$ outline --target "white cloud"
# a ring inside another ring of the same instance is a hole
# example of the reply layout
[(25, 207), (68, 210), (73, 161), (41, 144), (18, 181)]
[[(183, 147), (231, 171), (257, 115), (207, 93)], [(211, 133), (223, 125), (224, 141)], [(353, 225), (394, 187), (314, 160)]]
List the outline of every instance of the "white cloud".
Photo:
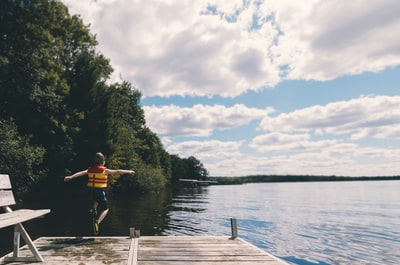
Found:
[(225, 130), (245, 125), (256, 119), (260, 119), (274, 110), (270, 108), (264, 109), (250, 108), (241, 104), (237, 104), (231, 107), (227, 107), (220, 105), (208, 106), (199, 104), (192, 107), (188, 108), (173, 105), (157, 107), (159, 106), (143, 106), (148, 127), (161, 136), (171, 136), (175, 137), (182, 136), (209, 136), (215, 130)]
[(115, 69), (119, 69), (124, 77), (141, 90), (144, 96), (159, 95), (163, 96), (176, 95), (213, 95), (218, 94), (228, 97), (240, 95), (250, 89), (258, 89), (266, 85), (273, 86), (279, 81), (279, 71), (277, 67), (271, 64), (266, 56), (266, 48), (271, 45), (270, 39), (248, 31), (242, 24), (229, 22), (225, 19), (243, 8), (241, 1), (228, 4), (219, 3), (215, 5), (218, 10), (216, 15), (207, 11), (208, 2), (178, 1), (122, 1), (100, 2), (95, 11), (85, 15), (82, 9), (87, 7), (71, 1), (64, 1), (70, 6), (74, 7), (73, 12), (81, 12), (84, 19), (91, 22), (93, 31), (97, 34), (100, 49), (106, 56), (111, 58), (111, 62)]
[(222, 158), (227, 159), (231, 159), (240, 156), (239, 150), (242, 144), (241, 142), (229, 141), (224, 141), (212, 140), (210, 141), (188, 141), (180, 143), (173, 144), (167, 147), (168, 152), (172, 154), (178, 154), (184, 157), (193, 156), (197, 158), (201, 158), (201, 161), (218, 160)]
[(208, 161), (204, 164), (212, 176), (240, 176), (260, 174), (295, 175), (317, 175), (358, 176), (394, 176), (398, 175), (398, 158), (400, 155), (400, 150), (394, 149), (364, 148), (353, 145), (353, 149), (349, 147), (335, 152), (330, 152), (322, 150), (315, 150), (311, 152), (302, 152), (291, 154), (277, 154), (271, 153), (263, 156), (247, 154), (249, 155), (242, 154), (233, 158), (223, 159), (216, 161)]
[(280, 63), (288, 66), (289, 70), (287, 78), (292, 79), (305, 79), (328, 80), (347, 74), (356, 74), (367, 71), (379, 71), (387, 67), (398, 65), (400, 61), (400, 39), (392, 33), (400, 30), (400, 18), (398, 14), (400, 10), (400, 6), (396, 0), (374, 0), (369, 2), (359, 1), (340, 2), (336, 1), (290, 1), (282, 4), (273, 1), (269, 4), (275, 15), (276, 21), (283, 33), (279, 38), (279, 44), (276, 48), (276, 54)]
[(291, 131), (314, 131), (320, 134), (326, 133), (333, 134), (354, 134), (353, 139), (359, 139), (363, 137), (390, 138), (399, 138), (398, 125), (400, 122), (400, 113), (399, 108), (400, 100), (400, 96), (372, 96), (370, 97), (363, 97), (356, 99), (331, 103), (324, 106), (317, 105), (287, 113), (281, 114), (275, 117), (267, 116), (261, 121), (260, 126), (263, 130), (284, 132)]
[[(392, 142), (391, 146), (380, 147), (372, 145), (364, 146), (354, 141), (367, 137), (381, 139), (399, 139), (399, 128), (400, 114), (398, 108), (400, 101), (400, 96), (372, 96), (343, 101), (335, 102), (322, 106), (313, 106), (288, 113), (272, 116), (274, 109), (264, 109), (250, 108), (243, 105), (235, 105), (230, 108), (218, 105), (214, 106), (196, 105), (191, 108), (185, 108), (172, 105), (160, 107), (144, 107), (149, 127), (162, 136), (168, 136), (168, 142), (164, 142), (168, 152), (185, 157), (192, 155), (199, 159), (209, 171), (213, 175), (292, 174), (350, 175), (355, 176), (365, 175), (370, 176), (379, 175), (383, 172), (387, 175), (395, 175), (398, 168), (396, 162), (400, 156), (400, 150), (396, 149), (396, 142)], [(233, 129), (247, 124), (263, 117), (260, 127), (269, 132), (255, 137), (249, 142), (243, 138), (236, 141), (204, 140), (175, 142), (173, 139), (179, 136), (199, 136), (210, 137), (215, 130), (222, 130)], [(396, 164), (394, 168), (387, 167)]]
[(274, 133), (262, 135), (255, 137), (249, 146), (261, 152), (282, 152), (295, 151), (308, 152), (321, 150), (335, 146), (340, 144), (335, 140), (327, 140), (311, 141), (309, 134), (287, 134), (275, 132)]
[(116, 70), (115, 78), (119, 78), (119, 70), (123, 77), (141, 90), (144, 96), (197, 95), (220, 95), (226, 97), (235, 97), (249, 90), (258, 90), (274, 86), (284, 79), (306, 79), (327, 80), (343, 75), (360, 73), (366, 71), (377, 71), (400, 64), (400, 40), (394, 32), (400, 32), (400, 6), (396, 0), (370, 0), (367, 5), (364, 1), (337, 2), (333, 0), (291, 1), (274, 0), (270, 1), (170, 1), (142, 0), (84, 1), (64, 0), (71, 12), (80, 14), (86, 24), (90, 23), (92, 32), (96, 34), (101, 52), (111, 59), (111, 63)]
[(400, 125), (397, 125), (393, 124), (389, 126), (380, 127), (368, 128), (363, 128), (359, 130), (359, 132), (352, 135), (352, 139), (356, 140), (364, 138), (368, 138), (389, 139), (400, 139)]
[[(349, 142), (331, 140), (313, 141), (307, 134), (295, 135), (276, 134), (265, 138), (263, 143), (259, 138), (249, 145), (264, 145), (269, 147), (260, 147), (259, 151), (264, 154), (244, 152), (246, 148), (245, 141), (221, 141), (217, 140), (201, 141), (189, 141), (178, 143), (172, 143), (166, 148), (170, 154), (178, 154), (183, 157), (194, 156), (199, 159), (213, 176), (239, 176), (259, 174), (274, 174), (283, 175), (287, 174), (314, 175), (363, 176), (373, 176), (388, 175), (398, 175), (398, 157), (400, 157), (400, 150), (393, 148), (365, 147)], [(300, 141), (303, 146), (299, 149), (295, 141)]]

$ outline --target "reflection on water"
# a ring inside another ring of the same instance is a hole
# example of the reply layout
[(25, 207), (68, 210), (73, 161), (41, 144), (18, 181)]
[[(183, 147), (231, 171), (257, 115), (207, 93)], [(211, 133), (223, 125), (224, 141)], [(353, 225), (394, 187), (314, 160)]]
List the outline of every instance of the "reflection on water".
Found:
[(207, 194), (208, 189), (201, 187), (197, 187), (193, 188), (186, 188), (179, 191), (175, 195), (169, 207), (168, 218), (168, 223), (163, 231), (163, 235), (195, 235), (209, 232), (206, 229), (202, 228), (201, 219), (195, 218), (193, 216), (200, 216), (201, 213), (206, 211), (208, 207), (209, 201)]
[[(399, 247), (400, 243), (400, 181), (368, 182), (285, 183), (269, 183), (226, 186), (214, 186), (183, 189), (177, 192), (166, 191), (155, 194), (136, 194), (129, 196), (109, 196), (110, 212), (101, 226), (101, 236), (128, 236), (130, 226), (140, 230), (142, 235), (223, 235), (230, 236), (230, 217), (237, 218), (239, 236), (259, 247), (289, 262), (300, 265), (327, 264), (377, 264), (396, 265), (400, 259)], [(88, 213), (90, 198), (88, 194), (80, 192), (76, 194), (70, 194), (52, 207), (52, 214), (46, 218), (26, 223), (27, 229), (34, 239), (39, 236), (79, 236), (90, 235), (91, 228)], [(3, 254), (8, 246), (11, 251), (12, 237), (12, 228), (0, 230), (0, 247)]]

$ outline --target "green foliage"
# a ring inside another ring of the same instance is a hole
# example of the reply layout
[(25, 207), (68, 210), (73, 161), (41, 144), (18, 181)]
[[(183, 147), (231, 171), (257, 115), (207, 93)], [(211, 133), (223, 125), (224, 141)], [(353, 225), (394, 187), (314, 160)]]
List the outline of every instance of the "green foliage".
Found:
[(204, 167), (203, 165), (199, 160), (192, 156), (188, 157), (190, 158), (184, 159), (184, 164), (186, 164), (186, 170), (188, 175), (187, 178), (192, 179), (201, 180), (205, 180), (208, 176), (208, 172)]
[(160, 154), (162, 147), (162, 145), (160, 140), (155, 133), (154, 133), (148, 128), (146, 127), (139, 131), (139, 135), (138, 135), (141, 140), (140, 144), (136, 147), (136, 150), (141, 157), (142, 157), (143, 161), (155, 167), (161, 167)]
[(132, 88), (130, 84), (125, 82), (120, 85), (116, 84), (109, 88), (107, 99), (107, 115), (106, 120), (107, 144), (110, 151), (111, 157), (110, 167), (115, 168), (126, 168), (133, 167), (134, 169), (140, 158), (136, 152), (134, 147), (137, 146), (140, 140), (137, 137), (138, 128), (141, 128), (144, 121), (144, 113), (136, 102), (137, 102), (137, 98), (140, 98), (140, 92)]
[(25, 135), (25, 137), (18, 135), (17, 128), (13, 122), (9, 121), (0, 121), (0, 173), (5, 173), (10, 175), (14, 190), (18, 193), (24, 193), (43, 176), (43, 172), (42, 172), (36, 168), (42, 161), (44, 154), (44, 148), (38, 146), (34, 146), (29, 143), (29, 137)]
[(66, 102), (69, 95), (71, 85), (68, 76), (72, 72), (78, 55), (87, 50), (93, 49), (96, 42), (93, 36), (89, 34), (88, 28), (83, 25), (81, 20), (76, 17), (70, 17), (67, 8), (58, 1), (37, 0), (35, 1), (8, 0), (0, 2), (0, 36), (2, 36), (0, 43), (0, 102), (1, 108), (0, 119), (14, 119), (19, 131), (22, 135), (31, 135), (31, 143), (43, 146), (46, 150), (44, 161), (51, 173), (57, 175), (61, 173), (66, 161), (73, 153), (73, 133), (76, 129), (74, 122), (81, 114), (70, 110)]
[(166, 179), (163, 174), (161, 170), (150, 166), (145, 164), (140, 164), (136, 170), (136, 174), (132, 176), (127, 176), (125, 175), (120, 177), (118, 181), (115, 185), (115, 189), (119, 192), (129, 193), (133, 191), (146, 192), (153, 192), (161, 190), (165, 188), (166, 183)]
[(172, 155), (170, 156), (171, 166), (171, 181), (173, 185), (176, 185), (179, 181), (180, 178), (187, 178), (187, 176), (185, 164), (183, 160), (177, 155)]
[(169, 153), (163, 149), (161, 149), (160, 152), (160, 162), (162, 170), (168, 184), (171, 184), (172, 174), (172, 168), (171, 159)]
[(200, 180), (206, 180), (209, 175), (208, 171), (205, 169), (203, 165), (199, 160), (192, 156), (188, 158), (183, 158), (183, 159), (176, 155), (171, 155), (171, 160), (172, 170), (171, 168), (172, 174), (172, 183), (177, 184), (180, 178)]

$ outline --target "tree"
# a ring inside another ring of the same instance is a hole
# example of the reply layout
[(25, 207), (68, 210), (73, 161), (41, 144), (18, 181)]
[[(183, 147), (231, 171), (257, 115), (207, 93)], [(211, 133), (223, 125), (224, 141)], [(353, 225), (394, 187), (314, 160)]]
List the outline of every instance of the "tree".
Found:
[(128, 168), (126, 167), (136, 168), (141, 160), (140, 156), (136, 153), (135, 147), (139, 144), (140, 141), (137, 137), (138, 132), (144, 123), (144, 114), (143, 109), (139, 108), (138, 101), (140, 97), (140, 92), (135, 89), (127, 82), (123, 82), (122, 84), (116, 84), (112, 85), (108, 93), (107, 100), (107, 116), (106, 120), (107, 136), (107, 144), (111, 154), (110, 161), (110, 166), (116, 168)]
[(171, 181), (173, 185), (177, 184), (178, 183), (180, 178), (187, 178), (187, 170), (184, 164), (184, 161), (177, 155), (172, 155), (170, 156), (171, 166)]
[(199, 160), (192, 156), (188, 157), (190, 158), (184, 159), (186, 165), (188, 177), (189, 179), (204, 180), (208, 177), (208, 172), (204, 167), (203, 165)]
[(73, 133), (76, 129), (74, 122), (80, 114), (70, 110), (66, 103), (70, 90), (68, 75), (74, 71), (73, 67), (82, 52), (92, 49), (96, 43), (95, 39), (77, 16), (71, 18), (66, 7), (58, 1), (38, 0), (27, 1), (17, 0), (0, 1), (0, 102), (1, 107), (0, 119), (13, 119), (20, 135), (31, 135), (30, 141), (36, 145), (42, 145), (46, 150), (44, 161), (55, 175), (60, 174), (65, 166), (66, 158), (72, 156)]
[(43, 176), (43, 172), (37, 169), (38, 165), (42, 162), (44, 155), (44, 148), (39, 146), (34, 146), (29, 143), (29, 137), (25, 135), (25, 137), (18, 135), (17, 128), (14, 122), (10, 121), (0, 120), (0, 172), (3, 173), (9, 174), (15, 191), (18, 195), (25, 192)]
[(138, 137), (141, 139), (141, 144), (136, 147), (138, 153), (142, 157), (143, 161), (149, 164), (159, 168), (161, 167), (160, 154), (161, 156), (160, 152), (163, 148), (161, 142), (157, 135), (151, 131), (147, 126), (139, 131)]
[(186, 158), (181, 158), (177, 155), (171, 155), (170, 157), (171, 163), (172, 177), (172, 183), (177, 183), (181, 177), (182, 178), (200, 180), (205, 180), (209, 176), (208, 172), (200, 161), (193, 156)]
[(103, 56), (99, 55), (92, 51), (85, 51), (76, 56), (76, 60), (72, 68), (68, 72), (68, 82), (70, 85), (70, 92), (65, 101), (69, 112), (74, 119), (70, 119), (69, 128), (77, 128), (70, 132), (73, 139), (74, 160), (81, 161), (68, 166), (73, 167), (81, 168), (87, 164), (87, 159), (100, 150), (109, 155), (110, 151), (107, 144), (108, 139), (107, 126), (107, 116), (109, 96), (111, 89), (104, 82), (109, 76), (112, 70), (107, 59)]
[(163, 170), (163, 173), (165, 177), (168, 184), (171, 184), (172, 178), (172, 167), (171, 158), (169, 154), (166, 150), (162, 149), (160, 151), (160, 160), (161, 166)]

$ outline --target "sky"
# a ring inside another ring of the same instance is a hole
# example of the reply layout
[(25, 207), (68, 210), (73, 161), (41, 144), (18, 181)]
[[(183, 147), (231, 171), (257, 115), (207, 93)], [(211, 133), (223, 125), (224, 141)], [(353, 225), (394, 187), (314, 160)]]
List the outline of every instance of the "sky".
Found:
[(211, 176), (283, 175), (400, 176), (400, 34), (400, 2), (396, 0), (304, 0), (300, 1), (280, 0), (207, 0), (202, 1), (184, 0), (62, 0), (72, 15), (79, 15), (98, 40), (98, 51), (109, 59), (114, 71), (110, 82), (128, 81), (143, 94), (141, 103), (145, 113), (146, 125), (159, 136), (166, 150), (183, 158), (193, 156), (200, 160)]

